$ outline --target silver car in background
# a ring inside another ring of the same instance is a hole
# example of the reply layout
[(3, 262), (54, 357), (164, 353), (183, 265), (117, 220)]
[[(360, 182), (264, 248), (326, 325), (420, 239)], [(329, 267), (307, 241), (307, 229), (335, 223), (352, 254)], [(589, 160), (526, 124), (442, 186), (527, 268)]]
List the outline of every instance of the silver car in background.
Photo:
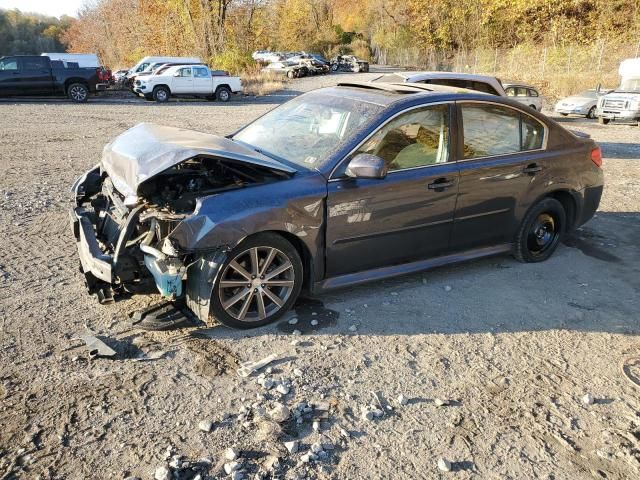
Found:
[(515, 100), (537, 111), (541, 111), (543, 107), (543, 98), (535, 87), (527, 84), (515, 83), (503, 83), (506, 94), (506, 96), (511, 97)]
[[(596, 119), (597, 101), (599, 97), (597, 89), (591, 89), (565, 98), (558, 101), (554, 107), (555, 112), (563, 116), (572, 115), (580, 115), (592, 119)], [(610, 90), (600, 90), (600, 96), (610, 92)]]

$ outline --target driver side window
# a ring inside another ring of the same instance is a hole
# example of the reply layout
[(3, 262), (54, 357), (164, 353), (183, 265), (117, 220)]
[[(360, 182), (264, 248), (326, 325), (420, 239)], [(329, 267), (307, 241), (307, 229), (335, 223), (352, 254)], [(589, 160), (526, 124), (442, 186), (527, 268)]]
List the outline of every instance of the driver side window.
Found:
[(445, 104), (414, 110), (403, 114), (386, 124), (368, 140), (361, 147), (355, 154), (366, 153), (375, 155), (385, 160), (389, 171), (400, 170), (448, 162), (449, 140), (449, 106)]

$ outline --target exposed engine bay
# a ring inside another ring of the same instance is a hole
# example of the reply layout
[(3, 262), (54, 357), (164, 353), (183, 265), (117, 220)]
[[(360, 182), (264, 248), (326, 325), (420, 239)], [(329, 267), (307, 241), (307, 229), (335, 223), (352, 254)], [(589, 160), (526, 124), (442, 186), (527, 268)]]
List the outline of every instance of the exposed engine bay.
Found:
[[(179, 223), (193, 213), (198, 199), (207, 196), (287, 178), (287, 174), (261, 166), (208, 156), (197, 156), (181, 162), (141, 183), (137, 191), (137, 201), (133, 205), (117, 190), (108, 174), (97, 168), (90, 172), (85, 180), (76, 190), (77, 202), (75, 213), (79, 220), (79, 228), (88, 239), (89, 248), (93, 247), (90, 258), (104, 258), (110, 266), (104, 268), (104, 274), (96, 278), (96, 265), (86, 265), (82, 255), (83, 269), (90, 289), (108, 301), (113, 295), (112, 286), (130, 293), (147, 293), (157, 288), (164, 297), (176, 298), (182, 296), (182, 281), (189, 263), (194, 261), (193, 252), (180, 251), (168, 236)], [(92, 237), (96, 244), (92, 246)]]

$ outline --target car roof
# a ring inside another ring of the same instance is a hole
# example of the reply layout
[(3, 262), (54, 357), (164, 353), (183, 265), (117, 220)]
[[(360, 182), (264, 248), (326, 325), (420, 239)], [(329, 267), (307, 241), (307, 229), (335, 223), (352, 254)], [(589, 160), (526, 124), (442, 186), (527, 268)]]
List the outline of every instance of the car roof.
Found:
[(434, 71), (403, 71), (399, 72), (391, 72), (385, 75), (396, 75), (404, 79), (408, 82), (430, 79), (462, 79), (479, 81), (490, 82), (497, 81), (496, 77), (485, 75), (474, 74), (454, 72)]
[(520, 87), (533, 89), (537, 90), (537, 87), (533, 86), (534, 85), (518, 82), (504, 82), (503, 85), (505, 88), (512, 87)]
[(337, 87), (355, 88), (369, 91), (374, 95), (380, 95), (387, 96), (391, 95), (392, 101), (397, 100), (404, 95), (409, 94), (448, 94), (450, 95), (463, 93), (477, 95), (494, 97), (496, 96), (481, 92), (462, 88), (433, 84), (402, 83), (372, 82), (340, 82)]

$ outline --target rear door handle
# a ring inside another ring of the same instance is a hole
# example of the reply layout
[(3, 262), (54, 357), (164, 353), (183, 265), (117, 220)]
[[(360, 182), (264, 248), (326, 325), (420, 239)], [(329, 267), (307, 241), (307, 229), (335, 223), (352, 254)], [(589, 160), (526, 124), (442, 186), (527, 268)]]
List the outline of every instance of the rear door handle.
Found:
[(428, 189), (433, 190), (444, 190), (444, 189), (452, 187), (455, 183), (456, 182), (448, 180), (445, 178), (441, 178), (427, 185)]
[(543, 170), (543, 167), (536, 164), (533, 164), (529, 165), (523, 169), (523, 172), (529, 174), (535, 173), (540, 171)]

